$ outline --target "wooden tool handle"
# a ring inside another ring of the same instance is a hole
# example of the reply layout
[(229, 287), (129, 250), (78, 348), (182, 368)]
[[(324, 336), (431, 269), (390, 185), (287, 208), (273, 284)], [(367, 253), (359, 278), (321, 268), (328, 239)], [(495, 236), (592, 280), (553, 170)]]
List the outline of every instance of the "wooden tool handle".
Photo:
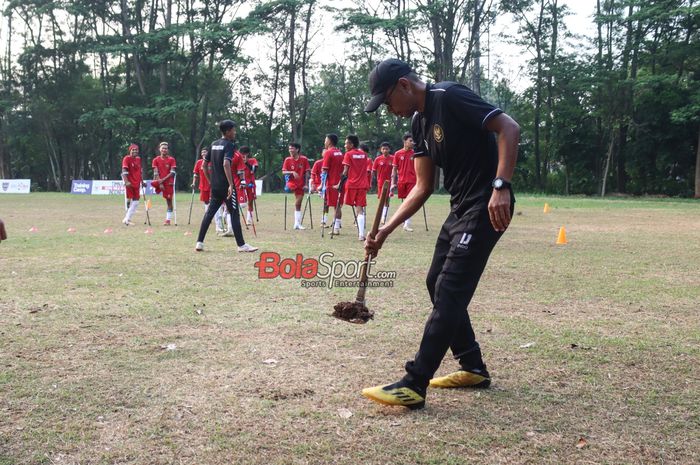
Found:
[[(369, 233), (370, 238), (374, 238), (378, 231), (383, 209), (384, 206), (389, 193), (389, 182), (385, 181), (382, 187), (381, 195), (372, 227)], [(356, 298), (356, 302), (364, 304), (365, 298), (366, 285), (368, 280), (367, 276), (370, 258), (367, 253), (365, 256), (365, 262), (362, 268), (359, 289)]]

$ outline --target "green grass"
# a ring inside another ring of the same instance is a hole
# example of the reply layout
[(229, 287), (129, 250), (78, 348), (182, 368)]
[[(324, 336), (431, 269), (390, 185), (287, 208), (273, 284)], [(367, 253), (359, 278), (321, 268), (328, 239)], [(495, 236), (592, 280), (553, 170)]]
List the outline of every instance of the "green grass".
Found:
[[(415, 233), (396, 232), (387, 242), (375, 268), (398, 273), (394, 288), (369, 288), (368, 304), (376, 313), (375, 320), (364, 326), (350, 325), (329, 317), (335, 302), (354, 299), (355, 288), (301, 288), (299, 280), (257, 280), (256, 254), (236, 254), (233, 241), (208, 233), (205, 254), (193, 251), (202, 206), (196, 204), (192, 225), (186, 225), (189, 195), (181, 193), (178, 227), (162, 227), (163, 199), (154, 199), (152, 234), (145, 234), (143, 209), (135, 216), (136, 227), (122, 227), (120, 198), (41, 194), (0, 197), (0, 217), (6, 222), (10, 239), (0, 247), (0, 463), (170, 464), (175, 463), (244, 464), (459, 464), (463, 463), (580, 464), (700, 463), (700, 421), (696, 404), (700, 385), (700, 272), (700, 203), (688, 200), (563, 198), (519, 195), (513, 224), (495, 250), (469, 310), (494, 382), (486, 392), (430, 390), (426, 410), (413, 412), (376, 406), (358, 394), (363, 387), (396, 380), (416, 350), (431, 305), (423, 283), (439, 226), (448, 212), (447, 197), (435, 196), (427, 204), (430, 231), (426, 232), (420, 212), (414, 219)], [(315, 257), (332, 250), (338, 259), (357, 260), (363, 257), (362, 244), (354, 238), (351, 213), (346, 210), (342, 236), (320, 240), (320, 230), (283, 231), (283, 195), (262, 195), (257, 239), (244, 230), (247, 241), (285, 257)], [(554, 245), (560, 227), (565, 225), (570, 244)], [(439, 375), (456, 367), (448, 353)], [(321, 207), (315, 197), (313, 215), (317, 225)], [(352, 411), (351, 418), (341, 418), (339, 408)], [(549, 202), (553, 212), (542, 214), (543, 202)], [(582, 436), (588, 443), (582, 450), (575, 446)], [(370, 198), (369, 219), (377, 202)]]

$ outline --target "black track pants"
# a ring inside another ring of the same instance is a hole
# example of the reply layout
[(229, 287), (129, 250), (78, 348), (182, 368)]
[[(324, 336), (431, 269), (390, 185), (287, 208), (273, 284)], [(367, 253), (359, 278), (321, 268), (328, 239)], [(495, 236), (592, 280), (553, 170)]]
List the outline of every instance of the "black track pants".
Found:
[(478, 368), (483, 365), (481, 354), (469, 317), (467, 309), (476, 289), (491, 252), (503, 233), (495, 231), (490, 221), (486, 203), (470, 210), (459, 217), (453, 213), (449, 215), (442, 227), (436, 244), (433, 259), (426, 281), (429, 293), (433, 304), (433, 310), (426, 324), (420, 346), (414, 360), (407, 362), (405, 380), (424, 390), (440, 365), (449, 347), (452, 351), (454, 356), (464, 368)]
[(222, 203), (225, 203), (230, 217), (230, 223), (232, 227), (237, 245), (241, 246), (245, 244), (241, 227), (240, 219), (238, 213), (237, 195), (235, 189), (231, 198), (227, 198), (228, 191), (216, 191), (212, 189), (210, 202), (201, 224), (197, 242), (204, 242), (207, 231), (217, 211), (220, 207)]

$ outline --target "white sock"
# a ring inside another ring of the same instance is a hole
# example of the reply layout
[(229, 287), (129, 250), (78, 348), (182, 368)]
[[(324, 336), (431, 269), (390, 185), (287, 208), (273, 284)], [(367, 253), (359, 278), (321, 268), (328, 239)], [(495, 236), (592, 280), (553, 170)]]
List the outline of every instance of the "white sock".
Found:
[(250, 210), (248, 210), (247, 215), (247, 221), (251, 223), (253, 222), (253, 218), (252, 211)]
[(365, 224), (365, 215), (361, 213), (357, 217), (358, 229), (359, 233), (359, 237), (363, 237), (364, 236)]
[(301, 225), (302, 213), (301, 211), (295, 211), (295, 224), (294, 226), (296, 227)]
[(139, 201), (137, 200), (133, 200), (130, 205), (125, 217), (126, 221), (130, 221), (134, 214), (139, 203)]
[(334, 228), (336, 229), (340, 229), (341, 227), (341, 221), (340, 219), (336, 219), (335, 222)]
[(204, 203), (204, 210), (205, 214), (208, 209), (209, 205), (208, 203)]
[(172, 210), (167, 210), (166, 215), (166, 220), (171, 220), (172, 218)]
[(405, 219), (404, 226), (406, 228), (410, 228), (411, 226), (411, 220), (410, 218), (406, 220)]
[(388, 207), (384, 205), (382, 215), (384, 221), (386, 221), (386, 219), (388, 212)]
[(214, 217), (215, 221), (216, 227), (219, 228), (222, 226), (221, 211), (219, 208), (215, 213)]
[(327, 214), (323, 214), (323, 221), (321, 221), (325, 224), (327, 224)]

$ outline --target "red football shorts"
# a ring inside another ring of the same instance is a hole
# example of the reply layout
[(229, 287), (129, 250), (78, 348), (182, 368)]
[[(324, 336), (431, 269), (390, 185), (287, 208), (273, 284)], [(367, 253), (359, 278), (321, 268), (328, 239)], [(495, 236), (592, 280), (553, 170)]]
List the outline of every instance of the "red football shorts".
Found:
[[(330, 206), (335, 208), (338, 204), (339, 195), (337, 190), (332, 187), (327, 187), (326, 192), (326, 206)], [(341, 201), (340, 205), (342, 205), (342, 199), (341, 197)]]
[(201, 201), (208, 204), (210, 202), (211, 194), (211, 190), (201, 190), (200, 193), (200, 197), (199, 195), (200, 201)]
[[(378, 187), (377, 198), (381, 198), (382, 190), (383, 185), (385, 180), (382, 180), (381, 183), (378, 183)], [(391, 194), (391, 192), (389, 192), (389, 197)], [(389, 185), (388, 190), (390, 187)]]
[(398, 198), (401, 199), (405, 199), (408, 195), (415, 185), (414, 183), (399, 183), (398, 186)]
[(356, 189), (348, 188), (345, 194), (345, 204), (354, 206), (365, 207), (367, 204), (366, 197), (367, 189)]
[(238, 200), (239, 204), (246, 203), (256, 198), (254, 189), (250, 188), (246, 188), (245, 191), (239, 187), (238, 187), (237, 191), (238, 195)]
[(162, 197), (165, 199), (173, 199), (174, 187), (171, 183), (167, 185), (163, 185), (161, 186), (162, 192)]
[(140, 184), (139, 184), (134, 185), (133, 182), (131, 186), (125, 186), (127, 199), (132, 200), (136, 200), (136, 201), (140, 200), (140, 190), (139, 188)]

